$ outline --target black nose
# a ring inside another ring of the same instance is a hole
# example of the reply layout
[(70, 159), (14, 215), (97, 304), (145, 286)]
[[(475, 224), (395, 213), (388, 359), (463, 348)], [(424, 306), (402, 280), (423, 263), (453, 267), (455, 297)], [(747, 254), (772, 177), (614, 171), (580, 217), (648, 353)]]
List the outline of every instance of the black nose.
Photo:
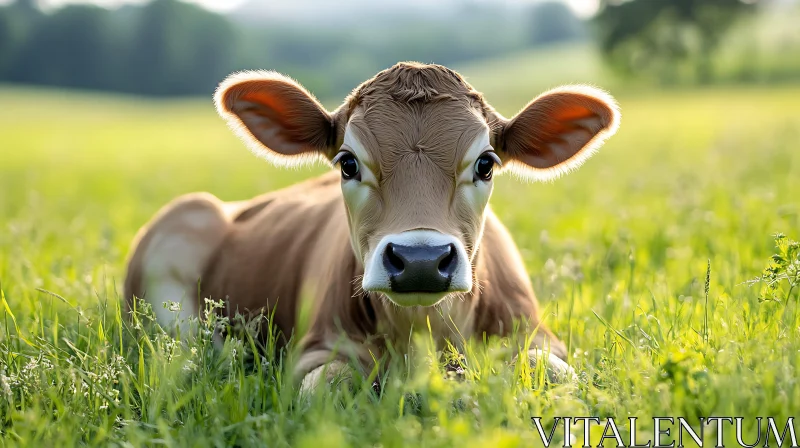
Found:
[(383, 255), (383, 262), (389, 274), (392, 291), (401, 293), (422, 292), (434, 293), (448, 291), (453, 273), (457, 266), (456, 248), (453, 244), (437, 246), (405, 246), (388, 243)]

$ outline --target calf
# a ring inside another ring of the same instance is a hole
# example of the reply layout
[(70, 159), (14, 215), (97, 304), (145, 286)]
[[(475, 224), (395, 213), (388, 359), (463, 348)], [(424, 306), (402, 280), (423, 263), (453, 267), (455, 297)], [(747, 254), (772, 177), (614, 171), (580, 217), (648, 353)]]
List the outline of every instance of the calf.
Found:
[[(275, 72), (259, 71), (233, 74), (220, 85), (214, 98), (218, 112), (254, 153), (279, 166), (295, 166), (317, 161), (340, 168), (318, 178), (244, 202), (224, 203), (206, 192), (180, 197), (161, 210), (138, 234), (129, 262), (124, 294), (129, 304), (135, 295), (159, 306), (163, 301), (182, 302), (181, 319), (198, 314), (202, 298), (226, 299), (234, 310), (264, 310), (274, 314), (274, 324), (284, 336), (293, 334), (301, 307), (312, 309), (296, 370), (306, 388), (349, 367), (343, 362), (357, 358), (367, 368), (390, 344), (402, 350), (411, 330), (430, 326), (434, 340), (459, 344), (463, 337), (510, 334), (514, 320), (522, 322), (536, 349), (550, 350), (552, 364), (566, 358), (565, 346), (540, 322), (535, 296), (520, 254), (506, 229), (488, 206), (495, 174), (508, 171), (528, 180), (548, 181), (577, 168), (618, 128), (619, 113), (611, 96), (592, 87), (572, 86), (553, 89), (534, 99), (510, 120), (499, 114), (458, 73), (438, 65), (399, 63), (358, 86), (335, 111), (329, 112), (297, 82)], [(160, 306), (153, 307), (163, 326), (176, 317)]]

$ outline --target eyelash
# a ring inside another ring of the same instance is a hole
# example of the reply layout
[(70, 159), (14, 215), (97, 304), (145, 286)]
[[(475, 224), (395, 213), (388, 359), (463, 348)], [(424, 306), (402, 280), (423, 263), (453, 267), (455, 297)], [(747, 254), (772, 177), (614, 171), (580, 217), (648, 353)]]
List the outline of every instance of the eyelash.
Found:
[(343, 180), (352, 180), (361, 181), (361, 175), (360, 164), (357, 158), (351, 152), (342, 150), (332, 160), (333, 165), (339, 164)]
[[(491, 181), (493, 177), (494, 166), (502, 166), (500, 159), (494, 151), (486, 151), (478, 157), (473, 165), (473, 182), (477, 185), (477, 181), (487, 182)], [(479, 167), (486, 167), (485, 163), (479, 166), (479, 164), (487, 159), (490, 163), (487, 173), (483, 174), (479, 171)]]

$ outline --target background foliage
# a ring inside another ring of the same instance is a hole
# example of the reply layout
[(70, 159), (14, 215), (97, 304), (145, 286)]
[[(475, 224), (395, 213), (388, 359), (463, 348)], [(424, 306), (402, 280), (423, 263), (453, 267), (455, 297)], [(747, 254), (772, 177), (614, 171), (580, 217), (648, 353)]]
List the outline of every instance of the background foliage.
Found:
[[(579, 35), (538, 47), (539, 32), (513, 24), (535, 19), (523, 13), (495, 32), (499, 44), (454, 25), (437, 29), (434, 16), (417, 22), (425, 32), (394, 35), (387, 24), (386, 40), (357, 38), (383, 22), (365, 23), (342, 33), (325, 27), (260, 27), (233, 14), (225, 18), (182, 3), (162, 1), (110, 11), (80, 5), (43, 13), (21, 2), (0, 9), (0, 64), (4, 79), (15, 71), (28, 82), (62, 87), (0, 86), (0, 446), (454, 446), (541, 446), (530, 418), (539, 415), (548, 429), (556, 416), (640, 417), (639, 434), (652, 433), (651, 416), (745, 416), (745, 441), (766, 435), (752, 417), (775, 417), (779, 424), (800, 413), (799, 249), (800, 133), (800, 88), (796, 83), (794, 5), (763, 7), (734, 21), (712, 52), (712, 79), (699, 84), (693, 57), (662, 60), (680, 66), (676, 79), (660, 79), (659, 70), (623, 70), (600, 51), (602, 35), (582, 21)], [(541, 371), (507, 363), (514, 349), (507, 340), (475, 341), (461, 357), (433, 351), (424, 333), (418, 336), (413, 357), (393, 364), (378, 396), (369, 377), (352, 389), (332, 388), (304, 400), (286, 373), (294, 359), (255, 355), (247, 330), (218, 351), (211, 348), (209, 332), (217, 325), (239, 324), (211, 319), (196, 323), (192, 334), (170, 335), (153, 325), (146, 307), (129, 316), (119, 307), (124, 261), (133, 235), (163, 204), (181, 193), (207, 190), (226, 200), (244, 199), (323, 172), (323, 167), (296, 171), (278, 170), (251, 155), (216, 115), (209, 97), (215, 84), (232, 66), (282, 69), (314, 88), (330, 109), (338, 105), (342, 93), (395, 58), (448, 62), (447, 33), (462, 33), (469, 56), (454, 57), (452, 64), (507, 117), (548, 86), (583, 81), (605, 87), (619, 99), (623, 116), (619, 133), (581, 169), (551, 184), (524, 184), (500, 175), (491, 204), (517, 241), (549, 325), (569, 346), (570, 361), (581, 377), (575, 386), (546, 386)], [(444, 364), (454, 360), (463, 368), (455, 375), (445, 372)], [(227, 52), (226, 35), (240, 40), (234, 55)], [(149, 96), (90, 92), (86, 89), (145, 93)], [(736, 445), (735, 433), (726, 425), (725, 444)], [(483, 27), (491, 27), (497, 10), (488, 9)], [(705, 431), (706, 445), (716, 442), (716, 434)], [(9, 14), (29, 14), (29, 20), (9, 19)], [(196, 92), (203, 97), (162, 98)], [(106, 31), (120, 38), (94, 39)], [(593, 446), (603, 432), (592, 429)], [(318, 56), (327, 70), (315, 68)]]
[[(788, 56), (800, 54), (800, 32), (793, 25), (800, 17), (798, 10), (774, 1), (744, 3), (739, 0), (664, 0), (619, 2), (604, 0), (599, 13), (590, 20), (579, 19), (563, 2), (550, 1), (515, 4), (453, 0), (446, 12), (356, 9), (349, 13), (357, 18), (319, 19), (258, 14), (257, 5), (246, 5), (228, 15), (220, 15), (177, 0), (157, 0), (110, 10), (90, 5), (73, 5), (41, 11), (33, 0), (16, 0), (0, 9), (0, 81), (90, 89), (163, 96), (208, 94), (225, 75), (235, 70), (269, 68), (292, 74), (321, 97), (342, 96), (370, 75), (403, 59), (452, 65), (515, 53), (556, 43), (577, 42), (599, 51), (614, 73), (646, 83), (677, 84), (709, 83), (725, 81), (754, 82), (800, 79), (800, 58)], [(724, 44), (740, 35), (738, 45)], [(314, 15), (313, 5), (305, 14)]]
[(364, 73), (373, 73), (400, 60), (416, 59), (449, 64), (557, 41), (573, 40), (581, 36), (583, 25), (563, 3), (548, 3), (526, 7), (518, 14), (486, 4), (465, 3), (457, 7), (446, 17), (373, 13), (355, 26), (333, 26), (329, 24), (297, 24), (267, 17), (255, 22), (247, 17), (223, 16), (177, 0), (161, 0), (109, 10), (90, 5), (70, 5), (53, 11), (41, 12), (32, 0), (17, 0), (0, 10), (0, 81), (98, 89), (152, 95), (179, 95), (208, 93), (226, 75), (234, 70), (268, 68), (280, 70), (302, 79), (321, 96), (346, 92), (364, 79)]

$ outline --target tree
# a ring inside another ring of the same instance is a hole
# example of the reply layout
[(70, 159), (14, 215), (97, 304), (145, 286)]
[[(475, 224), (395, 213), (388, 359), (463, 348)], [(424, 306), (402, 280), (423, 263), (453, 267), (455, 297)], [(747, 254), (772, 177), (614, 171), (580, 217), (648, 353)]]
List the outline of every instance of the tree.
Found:
[(212, 92), (215, 86), (230, 69), (235, 60), (235, 32), (227, 19), (196, 6), (174, 0), (155, 0), (143, 7), (134, 27), (127, 53), (127, 63), (126, 77), (129, 83), (127, 90), (146, 94), (167, 95)]
[(752, 9), (757, 0), (652, 0), (601, 0), (601, 10), (595, 19), (599, 34), (601, 51), (613, 67), (626, 74), (654, 74), (663, 81), (674, 81), (678, 76), (682, 65), (691, 64), (694, 68), (694, 78), (701, 83), (713, 80), (712, 57), (722, 38), (739, 17)]
[(22, 46), (28, 37), (32, 28), (38, 23), (42, 16), (41, 12), (37, 9), (33, 0), (18, 0), (5, 7), (0, 7), (0, 77), (8, 79), (11, 72), (14, 68), (19, 51)]
[(14, 22), (11, 12), (6, 8), (2, 8), (0, 11), (0, 74), (4, 74), (10, 65), (16, 53), (17, 44), (16, 33), (14, 29), (13, 30)]
[(102, 88), (108, 84), (106, 67), (110, 58), (106, 27), (108, 11), (99, 7), (86, 5), (66, 6), (51, 15), (45, 16), (36, 22), (16, 56), (11, 79), (29, 82), (62, 86), (92, 88)]
[(561, 41), (573, 40), (581, 36), (583, 27), (582, 23), (574, 14), (568, 6), (561, 2), (551, 1), (537, 4), (531, 7), (531, 17), (529, 25), (529, 42), (535, 45), (551, 43)]

